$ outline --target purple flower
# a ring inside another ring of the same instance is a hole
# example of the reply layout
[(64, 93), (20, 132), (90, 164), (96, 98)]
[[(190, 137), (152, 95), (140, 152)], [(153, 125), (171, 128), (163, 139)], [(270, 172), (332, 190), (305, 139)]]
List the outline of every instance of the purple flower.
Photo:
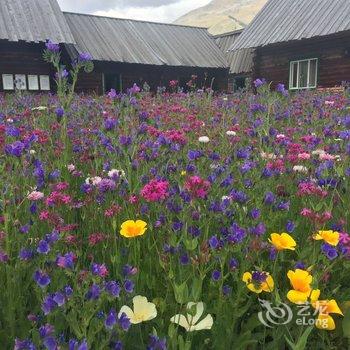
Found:
[(211, 276), (213, 281), (218, 281), (221, 277), (221, 272), (217, 270), (215, 270), (212, 272), (212, 276)]
[(306, 266), (303, 262), (300, 261), (296, 263), (294, 267), (296, 268), (294, 269), (300, 269), (305, 270)]
[(53, 326), (49, 324), (46, 324), (44, 325), (39, 328), (39, 334), (41, 338), (44, 338), (50, 335), (54, 332), (54, 328)]
[(105, 284), (105, 289), (111, 296), (115, 297), (119, 297), (120, 291), (121, 293), (121, 288), (119, 284), (115, 281), (110, 281)]
[(83, 340), (80, 345), (77, 340), (73, 339), (70, 339), (69, 342), (69, 350), (88, 350), (88, 346), (86, 340)]
[(44, 288), (49, 285), (51, 280), (50, 279), (49, 275), (39, 270), (37, 270), (34, 274), (34, 276), (33, 277), (37, 284), (42, 288)]
[(82, 53), (80, 53), (79, 56), (79, 58), (78, 58), (80, 62), (88, 62), (93, 60), (91, 59), (93, 59), (91, 54), (86, 52)]
[(235, 270), (239, 265), (238, 261), (236, 260), (238, 259), (232, 258), (231, 258), (229, 262), (229, 266), (230, 270)]
[(258, 88), (262, 86), (266, 83), (266, 80), (264, 79), (259, 79), (259, 78), (254, 81), (254, 85), (257, 89)]
[(213, 237), (209, 238), (209, 244), (212, 249), (217, 249), (219, 246), (219, 241), (217, 237), (218, 236), (211, 236)]
[(270, 205), (274, 203), (275, 199), (275, 195), (271, 192), (267, 192), (265, 195), (264, 202), (266, 205)]
[(49, 39), (46, 43), (46, 46), (47, 50), (51, 51), (51, 52), (55, 53), (59, 52), (59, 44), (54, 43), (50, 40)]
[(53, 337), (48, 337), (43, 340), (43, 344), (47, 350), (58, 350), (58, 345), (56, 339)]
[(230, 286), (226, 285), (224, 285), (222, 289), (222, 291), (224, 296), (229, 296), (232, 292), (232, 288)]
[(108, 329), (112, 329), (117, 322), (117, 316), (115, 310), (112, 309), (107, 316), (106, 320), (105, 321), (105, 327)]
[(41, 308), (45, 315), (47, 315), (53, 311), (57, 306), (57, 304), (54, 300), (52, 295), (48, 295), (44, 300), (41, 306)]
[(71, 252), (67, 253), (63, 256), (59, 255), (57, 256), (56, 261), (57, 266), (61, 267), (62, 268), (68, 268), (73, 269), (74, 267), (75, 254)]
[(148, 345), (147, 350), (167, 350), (166, 339), (166, 338), (161, 339), (157, 336), (152, 334), (150, 336)]
[(7, 253), (1, 250), (0, 251), (0, 262), (6, 263), (7, 262), (9, 258)]
[(90, 288), (86, 296), (88, 300), (97, 300), (99, 298), (101, 290), (98, 284), (93, 284)]
[(134, 289), (134, 282), (130, 280), (126, 279), (128, 280), (125, 280), (124, 284), (124, 288), (127, 293), (132, 293)]
[(131, 325), (130, 319), (129, 319), (125, 313), (122, 313), (119, 318), (118, 321), (118, 323), (123, 330), (126, 331), (128, 330)]
[(12, 155), (16, 157), (20, 157), (25, 149), (26, 147), (24, 143), (20, 141), (15, 141), (15, 142), (11, 144), (7, 144), (5, 147), (5, 152), (10, 155)]
[(250, 212), (250, 214), (251, 218), (255, 220), (259, 218), (261, 213), (261, 211), (257, 208), (253, 208)]
[(19, 253), (19, 256), (20, 260), (24, 261), (28, 261), (32, 259), (34, 255), (34, 254), (33, 250), (24, 248), (22, 248)]
[(186, 253), (180, 256), (180, 261), (181, 265), (185, 265), (189, 264), (190, 260), (188, 254)]
[(36, 350), (36, 348), (34, 344), (29, 340), (21, 340), (16, 338), (15, 341), (15, 343), (14, 350)]
[(58, 107), (57, 109), (56, 107), (55, 113), (58, 119), (61, 119), (63, 117), (64, 113), (64, 109), (62, 107)]
[(266, 281), (266, 280), (268, 276), (266, 273), (267, 272), (253, 271), (252, 274), (252, 280), (260, 284)]
[(321, 247), (322, 251), (326, 256), (329, 260), (334, 260), (337, 256), (338, 258), (338, 253), (336, 248), (326, 243), (323, 243)]
[(295, 228), (295, 224), (291, 221), (288, 221), (286, 225), (286, 229), (288, 233), (292, 233), (293, 232)]
[(37, 250), (38, 253), (47, 255), (49, 253), (50, 249), (50, 247), (47, 241), (45, 240), (41, 240), (38, 245)]
[(111, 89), (108, 93), (109, 94), (107, 94), (109, 98), (114, 99), (116, 96), (117, 98), (117, 93), (115, 89)]
[(55, 301), (58, 306), (62, 306), (64, 305), (66, 300), (65, 299), (65, 295), (61, 292), (56, 292), (53, 296), (53, 300)]

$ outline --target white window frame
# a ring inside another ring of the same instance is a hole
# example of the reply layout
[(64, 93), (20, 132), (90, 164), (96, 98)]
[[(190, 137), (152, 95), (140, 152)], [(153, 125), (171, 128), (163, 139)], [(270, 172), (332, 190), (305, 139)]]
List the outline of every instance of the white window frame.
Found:
[[(290, 62), (289, 83), (289, 89), (292, 90), (301, 90), (312, 89), (317, 87), (318, 75), (318, 58), (308, 58), (310, 59), (295, 60)], [(307, 86), (305, 87), (300, 87), (300, 63), (302, 63), (303, 62), (308, 62), (307, 81)], [(315, 85), (310, 85), (310, 69), (311, 61), (316, 61), (315, 83)], [(297, 66), (296, 87), (293, 87), (294, 69), (294, 64), (297, 64)]]

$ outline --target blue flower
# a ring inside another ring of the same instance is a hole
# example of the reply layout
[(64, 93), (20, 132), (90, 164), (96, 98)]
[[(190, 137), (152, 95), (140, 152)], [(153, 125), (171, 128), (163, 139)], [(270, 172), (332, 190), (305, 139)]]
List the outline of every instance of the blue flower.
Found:
[(44, 288), (49, 285), (51, 280), (50, 279), (49, 275), (39, 270), (37, 270), (34, 274), (34, 276), (33, 277), (37, 284), (42, 288)]

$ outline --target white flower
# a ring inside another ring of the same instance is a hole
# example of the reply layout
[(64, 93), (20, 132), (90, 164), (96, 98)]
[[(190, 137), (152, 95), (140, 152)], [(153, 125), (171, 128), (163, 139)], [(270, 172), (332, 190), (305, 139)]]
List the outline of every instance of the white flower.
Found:
[(270, 159), (274, 160), (278, 158), (277, 157), (275, 154), (271, 153), (261, 152), (260, 154), (263, 159)]
[(143, 296), (138, 295), (133, 298), (133, 310), (128, 306), (124, 305), (120, 310), (118, 316), (119, 318), (124, 312), (132, 324), (137, 324), (154, 319), (157, 315), (157, 312), (155, 304), (148, 302), (147, 298)]
[(32, 111), (37, 111), (35, 110), (39, 111), (43, 111), (48, 109), (47, 108), (46, 106), (38, 106), (40, 107), (36, 107), (32, 108)]
[(226, 131), (226, 135), (229, 136), (236, 136), (236, 132), (231, 130), (227, 130), (229, 131)]
[(307, 173), (308, 171), (308, 169), (304, 166), (299, 165), (295, 165), (294, 167), (293, 165), (293, 170), (294, 172)]
[(198, 138), (198, 141), (201, 143), (208, 143), (210, 141), (209, 137), (205, 136), (202, 136)]
[(75, 169), (75, 165), (73, 164), (69, 164), (67, 167), (67, 168), (69, 172), (73, 172)]
[(95, 177), (91, 177), (93, 178), (88, 177), (85, 181), (86, 184), (91, 184), (95, 186), (97, 186), (102, 180), (102, 178), (97, 176)]
[(229, 196), (222, 196), (221, 200), (223, 201), (227, 200), (231, 200), (232, 198)]
[(108, 177), (113, 178), (117, 176), (120, 177), (125, 177), (125, 172), (124, 170), (112, 169), (108, 172)]
[(311, 152), (313, 156), (314, 155), (319, 155), (327, 153), (322, 149), (318, 149), (316, 150), (315, 150)]
[(213, 317), (209, 314), (203, 319), (199, 322), (198, 322), (202, 315), (204, 310), (204, 306), (203, 302), (193, 303), (195, 302), (189, 302), (187, 305), (187, 311), (190, 312), (190, 311), (194, 305), (196, 311), (194, 316), (188, 313), (185, 317), (183, 314), (178, 314), (174, 316), (170, 319), (171, 322), (179, 325), (184, 328), (189, 332), (208, 329), (211, 329), (213, 324)]
[(12, 123), (14, 122), (12, 118), (8, 118), (6, 121), (11, 124)]
[(36, 154), (36, 151), (32, 149), (31, 149), (29, 153), (32, 155)]
[(276, 139), (280, 140), (278, 139), (284, 139), (286, 136), (283, 134), (278, 134), (276, 135)]

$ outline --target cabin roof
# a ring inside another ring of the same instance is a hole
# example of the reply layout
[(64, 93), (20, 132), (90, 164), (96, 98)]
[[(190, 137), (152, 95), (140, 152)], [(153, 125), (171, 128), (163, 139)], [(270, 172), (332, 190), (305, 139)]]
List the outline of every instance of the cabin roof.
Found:
[(253, 68), (253, 63), (254, 49), (245, 49), (233, 51), (228, 51), (232, 46), (238, 39), (242, 32), (242, 30), (237, 30), (235, 31), (215, 36), (215, 40), (220, 49), (225, 53), (227, 62), (228, 62), (230, 70), (230, 74), (241, 74), (250, 73)]
[(236, 42), (231, 46), (231, 50), (260, 47), (279, 43), (325, 36), (350, 30), (350, 0), (269, 0), (266, 4), (249, 25), (245, 29)]
[(0, 40), (34, 42), (45, 42), (50, 39), (54, 42), (59, 43), (75, 43), (74, 39), (64, 16), (56, 0), (0, 0)]
[(156, 65), (181, 66), (211, 68), (227, 68), (228, 66), (225, 55), (216, 44), (214, 39), (205, 28), (133, 20), (63, 12), (73, 34), (76, 44), (75, 49), (79, 52), (89, 52), (95, 61), (117, 62)]

